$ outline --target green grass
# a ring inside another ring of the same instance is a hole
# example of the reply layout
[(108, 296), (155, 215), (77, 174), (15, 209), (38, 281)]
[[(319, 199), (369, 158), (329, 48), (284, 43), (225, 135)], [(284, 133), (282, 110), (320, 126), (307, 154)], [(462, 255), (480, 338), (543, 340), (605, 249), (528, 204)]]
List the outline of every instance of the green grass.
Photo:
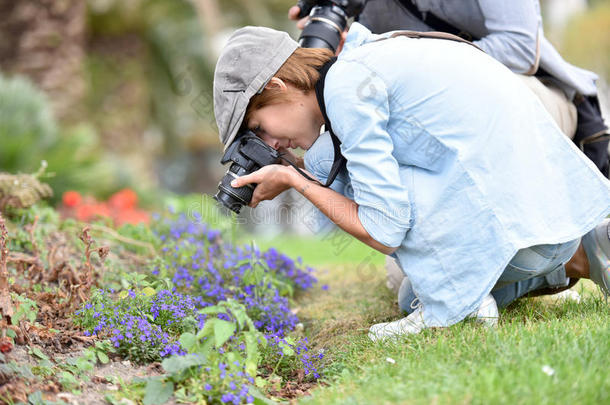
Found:
[[(382, 255), (365, 266), (353, 257), (364, 254), (365, 248), (359, 247), (345, 257), (328, 255), (328, 266), (324, 266), (323, 246), (314, 241), (296, 237), (283, 239), (290, 253), (314, 258), (323, 270), (318, 273), (319, 285), (327, 284), (330, 288), (324, 292), (319, 286), (297, 298), (298, 315), (305, 326), (304, 330), (313, 345), (312, 351), (325, 350), (324, 378), (320, 387), (311, 391), (312, 396), (302, 398), (299, 402), (310, 404), (349, 403), (362, 404), (610, 404), (610, 304), (605, 302), (596, 287), (589, 282), (581, 282), (576, 288), (584, 298), (581, 303), (557, 302), (548, 297), (523, 299), (502, 311), (499, 326), (494, 329), (488, 329), (473, 322), (463, 322), (449, 328), (428, 330), (396, 342), (372, 343), (365, 335), (371, 324), (401, 318), (395, 297), (386, 289)], [(542, 370), (546, 365), (555, 372), (550, 376)]]

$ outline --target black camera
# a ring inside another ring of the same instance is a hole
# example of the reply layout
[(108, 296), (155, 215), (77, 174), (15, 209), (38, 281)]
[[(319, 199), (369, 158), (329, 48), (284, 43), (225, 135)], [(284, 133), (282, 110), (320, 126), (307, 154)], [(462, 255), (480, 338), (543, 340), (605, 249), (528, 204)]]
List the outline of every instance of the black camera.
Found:
[(231, 144), (224, 154), (221, 160), (221, 164), (225, 164), (229, 162), (233, 162), (225, 175), (221, 180), (218, 186), (219, 190), (214, 197), (214, 199), (238, 214), (243, 205), (248, 205), (251, 201), (254, 189), (256, 185), (250, 184), (236, 188), (232, 187), (230, 183), (234, 179), (244, 175), (249, 174), (267, 165), (279, 163), (280, 159), (280, 153), (268, 145), (251, 131), (247, 131), (236, 139)]
[(300, 0), (297, 4), (300, 9), (299, 19), (309, 15), (309, 21), (303, 30), (299, 38), (299, 45), (305, 48), (328, 48), (335, 52), (340, 42), (342, 32), (346, 29), (348, 18), (356, 16), (361, 13), (367, 0)]

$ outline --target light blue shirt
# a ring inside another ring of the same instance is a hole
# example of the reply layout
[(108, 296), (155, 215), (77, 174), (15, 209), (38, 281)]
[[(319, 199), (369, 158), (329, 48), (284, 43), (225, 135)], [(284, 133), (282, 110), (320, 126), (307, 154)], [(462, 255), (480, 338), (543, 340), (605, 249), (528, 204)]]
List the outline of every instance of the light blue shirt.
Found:
[[(342, 141), (341, 150), (347, 161), (346, 169), (333, 184), (333, 189), (353, 199), (358, 205), (358, 217), (370, 236), (386, 246), (399, 247), (393, 255), (411, 281), (423, 307), (424, 320), (431, 326), (446, 326), (461, 320), (474, 310), (491, 290), (507, 264), (519, 249), (535, 245), (567, 242), (583, 235), (610, 213), (610, 183), (559, 129), (538, 99), (510, 70), (483, 52), (469, 45), (446, 40), (397, 38), (383, 40), (356, 22), (350, 29), (344, 49), (326, 77), (324, 96), (328, 117), (337, 136)], [(328, 134), (322, 134), (305, 154), (305, 167), (322, 181), (326, 180), (333, 158), (333, 150)]]
[[(430, 12), (457, 28), (466, 31), (478, 39), (474, 43), (516, 73), (526, 73), (536, 65), (537, 55), (539, 59), (539, 66), (556, 78), (556, 83), (571, 99), (577, 91), (585, 95), (597, 95), (596, 85), (597, 75), (567, 63), (544, 36), (539, 0), (517, 0), (509, 1), (487, 0), (415, 0), (415, 4), (422, 13)], [(361, 23), (373, 32), (380, 33), (395, 30), (431, 31), (430, 27), (406, 10), (399, 0), (368, 0), (364, 9), (359, 18)]]

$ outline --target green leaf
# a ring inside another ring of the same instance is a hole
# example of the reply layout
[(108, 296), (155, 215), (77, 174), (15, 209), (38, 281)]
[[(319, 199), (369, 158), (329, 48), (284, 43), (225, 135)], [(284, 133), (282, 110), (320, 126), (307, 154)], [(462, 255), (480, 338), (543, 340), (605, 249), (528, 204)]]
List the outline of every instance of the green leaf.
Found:
[(109, 358), (105, 352), (101, 351), (97, 351), (97, 356), (99, 360), (102, 364), (106, 364), (109, 362)]
[(252, 402), (256, 405), (277, 405), (277, 403), (273, 401), (272, 401), (266, 397), (255, 387), (250, 386), (252, 387), (249, 387), (249, 392), (254, 398), (254, 402)]
[(291, 356), (294, 355), (294, 351), (292, 347), (288, 344), (281, 342), (277, 345), (282, 349), (283, 354), (287, 356)]
[(221, 347), (234, 333), (236, 329), (236, 324), (234, 323), (219, 319), (216, 319), (216, 321), (214, 324), (214, 332), (215, 344), (216, 348)]
[(216, 318), (212, 318), (214, 319), (209, 319), (205, 322), (204, 327), (200, 330), (199, 331), (196, 336), (196, 339), (199, 340), (207, 336), (211, 336), (212, 335), (215, 322), (215, 321), (219, 320)]
[(263, 388), (268, 384), (266, 380), (259, 376), (258, 375), (255, 379), (255, 385), (260, 388)]
[(40, 349), (34, 346), (32, 346), (31, 345), (30, 350), (32, 354), (40, 359), (47, 360), (49, 359)]
[(146, 287), (142, 289), (142, 293), (146, 296), (151, 296), (156, 294), (156, 292), (153, 288), (149, 287)]
[(244, 273), (243, 280), (244, 284), (249, 285), (258, 285), (262, 280), (264, 276), (264, 270), (260, 268), (260, 266), (253, 265), (253, 267), (249, 269)]
[(166, 372), (173, 374), (178, 373), (193, 366), (197, 366), (206, 364), (206, 360), (203, 356), (196, 354), (188, 354), (184, 356), (172, 356), (168, 358), (163, 360), (162, 366)]
[(218, 307), (219, 306), (209, 306), (197, 311), (201, 314), (216, 314), (223, 311), (223, 309)]
[(171, 397), (173, 393), (174, 387), (173, 382), (166, 382), (156, 379), (152, 379), (148, 381), (145, 390), (145, 395), (143, 401), (143, 405), (154, 405), (163, 404), (167, 402)]
[(245, 333), (246, 350), (247, 354), (246, 363), (246, 372), (252, 376), (256, 376), (257, 369), (259, 357), (258, 342), (255, 335), (252, 333)]
[(194, 334), (189, 332), (185, 332), (180, 336), (179, 341), (182, 346), (186, 350), (190, 352), (191, 350), (197, 342), (197, 338)]
[(40, 405), (45, 404), (41, 391), (36, 391), (28, 396), (28, 403), (34, 405)]

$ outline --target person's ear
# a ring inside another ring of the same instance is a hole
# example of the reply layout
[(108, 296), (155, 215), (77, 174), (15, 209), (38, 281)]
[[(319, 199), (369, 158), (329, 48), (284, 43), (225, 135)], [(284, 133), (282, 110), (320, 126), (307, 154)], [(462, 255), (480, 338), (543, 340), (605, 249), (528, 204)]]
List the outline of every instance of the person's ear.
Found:
[(270, 80), (265, 87), (265, 89), (268, 89), (285, 91), (287, 90), (287, 86), (285, 82), (282, 80), (274, 76)]

